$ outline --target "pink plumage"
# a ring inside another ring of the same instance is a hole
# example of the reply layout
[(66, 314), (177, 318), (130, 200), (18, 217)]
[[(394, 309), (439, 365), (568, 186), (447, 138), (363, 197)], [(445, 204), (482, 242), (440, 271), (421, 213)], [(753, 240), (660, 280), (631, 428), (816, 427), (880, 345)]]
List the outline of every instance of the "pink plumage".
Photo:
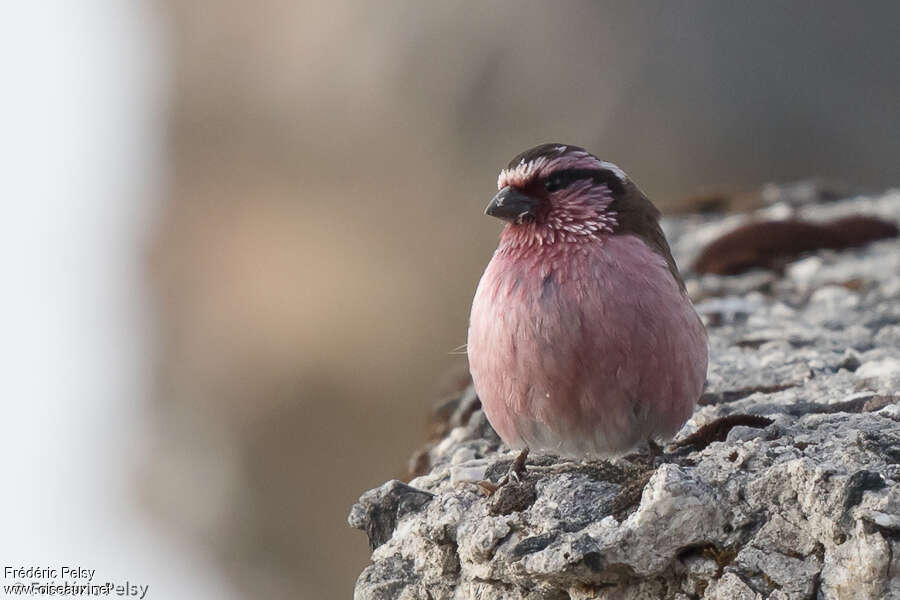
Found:
[(649, 440), (669, 440), (691, 415), (705, 382), (707, 363), (706, 333), (686, 294), (658, 221), (659, 213), (619, 168), (570, 145), (547, 144), (522, 153), (500, 174), (499, 192), (485, 212), (508, 221), (501, 235), (500, 244), (480, 280), (472, 306), (467, 348), (474, 385), (492, 426), (510, 447), (579, 458), (622, 454)]

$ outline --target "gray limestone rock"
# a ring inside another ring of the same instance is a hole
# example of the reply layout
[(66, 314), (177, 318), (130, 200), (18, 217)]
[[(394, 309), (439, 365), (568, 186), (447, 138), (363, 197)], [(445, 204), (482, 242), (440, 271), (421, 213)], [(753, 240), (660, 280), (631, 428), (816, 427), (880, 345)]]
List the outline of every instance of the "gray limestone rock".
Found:
[[(577, 464), (546, 456), (530, 457), (526, 475), (491, 495), (515, 456), (498, 442), (469, 390), (460, 401), (461, 413), (445, 437), (422, 451), (431, 470), (404, 485), (394, 480), (364, 494), (352, 510), (349, 524), (368, 533), (373, 559), (357, 580), (356, 600), (420, 599), (620, 600), (657, 599), (767, 599), (771, 600), (900, 598), (900, 240), (889, 240), (842, 252), (823, 251), (788, 265), (782, 277), (757, 271), (734, 277), (687, 276), (688, 286), (709, 329), (710, 363), (707, 388), (693, 417), (661, 456), (644, 452), (607, 462)], [(821, 205), (770, 206), (760, 211), (769, 216), (780, 210), (814, 220), (866, 213), (900, 222), (900, 192)], [(683, 217), (665, 224), (682, 265), (711, 239), (749, 217), (732, 215), (720, 218)]]

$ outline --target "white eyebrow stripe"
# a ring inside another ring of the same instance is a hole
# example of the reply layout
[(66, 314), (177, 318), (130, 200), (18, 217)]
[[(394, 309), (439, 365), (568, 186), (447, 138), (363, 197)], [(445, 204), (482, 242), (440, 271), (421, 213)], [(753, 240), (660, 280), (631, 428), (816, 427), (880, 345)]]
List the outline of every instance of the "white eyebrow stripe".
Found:
[[(526, 162), (524, 158), (514, 166), (503, 169), (498, 176), (498, 190), (506, 185), (524, 185), (531, 178), (543, 170), (551, 171), (558, 169), (600, 169), (608, 171), (618, 178), (623, 185), (627, 184), (628, 178), (625, 172), (616, 165), (610, 162), (601, 160), (584, 151), (577, 151), (555, 158), (549, 158), (545, 156), (541, 156)], [(564, 146), (558, 146), (557, 149), (568, 148)]]
[(618, 178), (623, 184), (627, 182), (627, 176), (623, 170), (616, 165), (612, 163), (606, 161), (598, 161), (602, 168), (606, 169), (615, 174)]

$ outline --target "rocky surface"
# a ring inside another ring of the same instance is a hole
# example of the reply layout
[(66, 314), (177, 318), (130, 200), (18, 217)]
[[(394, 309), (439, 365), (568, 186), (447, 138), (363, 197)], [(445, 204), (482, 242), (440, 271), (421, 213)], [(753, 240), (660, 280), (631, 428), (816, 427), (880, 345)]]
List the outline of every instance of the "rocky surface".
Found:
[[(693, 417), (662, 456), (640, 453), (608, 462), (573, 464), (550, 457), (529, 457), (527, 475), (491, 494), (495, 484), (515, 458), (493, 433), (470, 390), (442, 411), (448, 424), (446, 437), (433, 443), (414, 461), (421, 474), (406, 484), (394, 480), (364, 494), (352, 510), (349, 524), (368, 533), (373, 563), (359, 576), (355, 596), (358, 600), (495, 598), (531, 600), (642, 599), (813, 599), (900, 598), (900, 240), (888, 240), (844, 252), (820, 251), (787, 266), (783, 274), (757, 271), (733, 277), (687, 275), (688, 288), (709, 330), (711, 360), (707, 388)], [(811, 206), (785, 197), (758, 212), (759, 216), (821, 220), (863, 213), (900, 222), (900, 192)], [(723, 217), (687, 216), (665, 222), (679, 264), (688, 265), (706, 243), (747, 220), (746, 214)]]

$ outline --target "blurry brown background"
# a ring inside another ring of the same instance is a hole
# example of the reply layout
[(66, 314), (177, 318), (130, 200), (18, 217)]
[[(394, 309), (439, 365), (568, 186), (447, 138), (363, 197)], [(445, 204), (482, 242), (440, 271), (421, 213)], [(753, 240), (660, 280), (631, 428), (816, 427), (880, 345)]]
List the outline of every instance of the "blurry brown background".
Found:
[(365, 536), (346, 527), (348, 508), (362, 491), (403, 474), (406, 459), (422, 440), (425, 415), (445, 374), (464, 367), (464, 356), (453, 351), (465, 342), (468, 307), (475, 284), (495, 245), (499, 224), (482, 216), (500, 168), (517, 152), (545, 140), (579, 144), (622, 166), (664, 210), (708, 186), (740, 191), (767, 181), (820, 175), (877, 189), (899, 183), (900, 3), (808, 1), (754, 3), (692, 2), (343, 2), (170, 0), (161, 4), (172, 73), (168, 121), (169, 194), (153, 235), (148, 262), (158, 322), (156, 397), (152, 409), (154, 441), (146, 459), (144, 493), (154, 512), (213, 555), (247, 598), (347, 598), (368, 556)]

